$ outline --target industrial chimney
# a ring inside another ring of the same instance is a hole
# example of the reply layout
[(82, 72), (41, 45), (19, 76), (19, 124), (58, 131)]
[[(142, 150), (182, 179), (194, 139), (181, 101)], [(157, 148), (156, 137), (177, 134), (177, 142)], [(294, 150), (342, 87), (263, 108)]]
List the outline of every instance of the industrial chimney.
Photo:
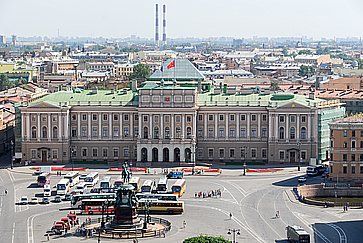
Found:
[(162, 38), (163, 44), (166, 44), (166, 5), (163, 5), (163, 34)]
[(156, 8), (155, 23), (155, 43), (158, 44), (159, 44), (159, 17), (158, 8), (158, 4), (156, 4)]

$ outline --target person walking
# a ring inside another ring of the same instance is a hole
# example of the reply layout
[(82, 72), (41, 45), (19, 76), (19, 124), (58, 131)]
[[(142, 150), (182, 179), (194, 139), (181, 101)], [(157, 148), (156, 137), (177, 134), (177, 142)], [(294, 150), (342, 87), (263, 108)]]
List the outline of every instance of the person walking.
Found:
[(5, 190), (5, 194), (6, 196), (8, 192), (6, 188)]
[(229, 216), (230, 220), (231, 220), (233, 216), (231, 212), (230, 212)]
[(279, 218), (280, 216), (279, 211), (276, 211), (276, 218)]
[(186, 226), (186, 221), (184, 219), (183, 223), (183, 227), (185, 230)]

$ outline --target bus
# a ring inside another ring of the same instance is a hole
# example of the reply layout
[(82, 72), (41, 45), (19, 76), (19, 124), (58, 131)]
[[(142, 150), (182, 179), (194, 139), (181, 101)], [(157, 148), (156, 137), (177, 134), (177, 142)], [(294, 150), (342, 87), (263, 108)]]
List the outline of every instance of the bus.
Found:
[(179, 214), (183, 213), (184, 209), (184, 202), (182, 201), (163, 201), (155, 199), (140, 199), (138, 203), (138, 209), (137, 207), (138, 212), (143, 213), (146, 209), (146, 204), (149, 204), (148, 211), (154, 213), (160, 213), (175, 214)]
[(154, 182), (153, 180), (146, 180), (143, 184), (141, 188), (141, 192), (144, 193), (148, 193), (152, 192), (152, 191), (154, 188), (155, 187)]
[(84, 181), (87, 183), (91, 184), (92, 186), (96, 185), (99, 180), (99, 173), (97, 172), (93, 172), (89, 174), (88, 174), (85, 179)]
[(82, 202), (82, 200), (91, 199), (101, 199), (108, 200), (106, 199), (112, 200), (110, 199), (115, 199), (116, 197), (115, 193), (90, 193), (86, 194), (83, 194), (75, 195), (72, 197), (71, 204), (73, 207), (79, 208)]
[(129, 182), (130, 185), (134, 186), (134, 190), (137, 192), (139, 191), (141, 186), (141, 182), (140, 177), (131, 177), (130, 181)]
[(81, 214), (91, 215), (102, 214), (107, 214), (111, 215), (115, 213), (114, 208), (113, 206), (107, 207), (102, 209), (102, 206), (86, 206), (82, 209)]
[(65, 175), (64, 178), (69, 180), (70, 184), (71, 188), (72, 187), (79, 183), (80, 178), (79, 176), (79, 172), (73, 171), (74, 172), (70, 172)]
[(173, 184), (172, 189), (172, 193), (179, 196), (180, 198), (183, 195), (186, 189), (186, 183), (185, 179), (179, 179)]
[(57, 183), (56, 187), (57, 191), (56, 190), (57, 195), (63, 195), (67, 194), (70, 188), (70, 183), (68, 179), (62, 179)]
[(316, 176), (324, 174), (326, 171), (326, 167), (322, 165), (319, 165), (315, 166), (308, 166), (306, 170), (307, 175), (310, 176)]
[(137, 192), (136, 197), (138, 200), (143, 199), (156, 199), (162, 201), (178, 201), (178, 196), (174, 194), (158, 194), (142, 193), (138, 193)]
[(43, 186), (50, 183), (50, 173), (45, 173), (47, 172), (40, 174), (37, 178), (37, 185), (40, 187), (45, 187)]
[(123, 179), (120, 175), (114, 182), (113, 187), (116, 189), (122, 185), (125, 183), (123, 183)]
[(157, 184), (156, 191), (159, 192), (166, 192), (167, 190), (167, 180), (169, 180), (165, 177), (161, 177), (163, 178), (160, 178)]
[(84, 210), (88, 207), (99, 207), (106, 206), (107, 204), (111, 207), (112, 205), (112, 208), (115, 202), (115, 199), (83, 199), (79, 207), (78, 208), (82, 210)]
[(309, 233), (299, 226), (294, 225), (292, 226), (287, 226), (286, 228), (287, 234), (287, 238), (289, 242), (306, 243), (310, 243), (310, 237)]
[(103, 189), (111, 188), (111, 177), (109, 176), (107, 176), (103, 178), (100, 182), (100, 188)]

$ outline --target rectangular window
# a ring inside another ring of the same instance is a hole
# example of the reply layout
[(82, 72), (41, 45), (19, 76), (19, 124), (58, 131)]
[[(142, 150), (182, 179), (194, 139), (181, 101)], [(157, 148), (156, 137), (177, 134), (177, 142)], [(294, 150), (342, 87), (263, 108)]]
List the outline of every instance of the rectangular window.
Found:
[(203, 156), (203, 149), (199, 148), (197, 151), (197, 156), (198, 158), (202, 158)]
[(347, 161), (347, 154), (343, 154), (342, 157), (343, 157), (343, 161)]
[(264, 114), (262, 116), (262, 121), (265, 122), (267, 121), (267, 116), (268, 115)]
[(261, 137), (266, 138), (267, 136), (267, 128), (262, 128), (261, 135)]
[(246, 128), (241, 128), (240, 133), (240, 137), (242, 138), (246, 138), (247, 137)]
[(267, 149), (265, 148), (264, 147), (261, 151), (261, 157), (264, 159), (268, 158), (267, 157)]
[(83, 137), (87, 137), (87, 127), (83, 126), (82, 128), (81, 126), (81, 136)]
[(219, 116), (219, 121), (223, 121), (224, 120), (224, 116), (225, 115), (221, 114)]
[(225, 156), (225, 151), (222, 147), (220, 150), (219, 148), (219, 156), (220, 158), (224, 158)]
[(203, 136), (203, 129), (199, 127), (197, 131), (197, 134), (198, 138), (202, 138)]
[(257, 116), (254, 114), (252, 114), (251, 119), (251, 121), (256, 121), (257, 120)]
[(256, 128), (252, 128), (251, 131), (251, 137), (253, 138), (257, 138), (257, 129)]
[(123, 152), (124, 157), (128, 158), (129, 156), (129, 148), (128, 147), (124, 147)]
[(360, 154), (360, 158), (359, 156), (361, 163), (363, 160), (363, 154)]
[(229, 131), (229, 137), (234, 138), (236, 137), (236, 133), (234, 128), (230, 128)]
[(86, 114), (82, 114), (82, 121), (86, 121), (87, 119), (87, 115)]
[(306, 158), (307, 152), (305, 151), (301, 151), (301, 158), (302, 160), (306, 160)]
[(93, 148), (92, 151), (92, 156), (94, 157), (98, 157), (98, 149), (97, 148)]
[(52, 159), (58, 159), (58, 149), (53, 149), (52, 152)]
[(252, 148), (251, 151), (251, 158), (256, 158), (257, 156), (257, 150), (254, 148)]
[(138, 121), (139, 119), (138, 113), (137, 115), (136, 113), (134, 117), (135, 121)]
[(354, 174), (355, 174), (355, 166), (352, 166), (351, 169), (351, 173)]
[(102, 151), (102, 156), (104, 157), (108, 157), (108, 149), (107, 148), (103, 148)]
[(223, 127), (220, 127), (219, 130), (219, 138), (224, 138), (225, 136), (225, 131)]
[(115, 115), (114, 113), (113, 118), (114, 121), (118, 121), (119, 119), (119, 117), (116, 113)]
[(143, 115), (143, 121), (146, 122), (148, 121), (148, 116), (147, 115)]
[(347, 148), (348, 147), (348, 143), (346, 142), (343, 143), (343, 148)]
[(33, 149), (31, 151), (31, 159), (36, 159), (37, 155), (37, 150)]
[(199, 114), (198, 117), (199, 122), (200, 121), (203, 120), (203, 115)]
[(98, 137), (98, 130), (97, 126), (93, 126), (92, 129), (92, 137)]
[(241, 148), (241, 152), (240, 150), (241, 155), (240, 153), (241, 159), (245, 159), (246, 155), (246, 153), (245, 148)]
[(208, 128), (208, 138), (213, 138), (214, 136), (214, 129), (212, 128)]
[(119, 149), (117, 148), (113, 148), (113, 157), (118, 158), (119, 156)]
[(124, 127), (124, 134), (123, 132), (124, 136), (125, 137), (129, 137), (129, 127)]
[(355, 130), (352, 130), (352, 137), (355, 137)]
[(190, 116), (186, 116), (186, 122), (190, 123), (191, 121), (192, 123), (192, 117)]
[(103, 114), (103, 120), (106, 121), (108, 120), (108, 114)]
[(232, 114), (230, 116), (230, 121), (235, 121), (235, 116), (236, 115)]
[(360, 131), (360, 136), (363, 137), (363, 130)]
[(214, 117), (213, 115), (208, 115), (208, 119), (209, 121), (213, 121)]
[(179, 115), (175, 116), (175, 121), (178, 123), (182, 122), (181, 121), (181, 117), (182, 116)]
[(281, 161), (285, 159), (285, 151), (279, 151), (279, 158)]
[(235, 149), (233, 148), (232, 147), (229, 151), (229, 157), (231, 158), (235, 158)]
[(165, 115), (164, 118), (165, 123), (169, 123), (170, 121), (170, 116), (169, 115)]
[(356, 141), (351, 141), (351, 148), (356, 148)]
[(360, 141), (360, 148), (363, 148), (363, 141)]
[(246, 119), (246, 115), (245, 114), (241, 114), (240, 116), (240, 120), (243, 121), (247, 120)]
[(57, 116), (55, 115), (52, 116), (52, 121), (55, 122), (57, 121)]
[(343, 173), (346, 174), (347, 174), (347, 166), (343, 166)]
[(113, 136), (115, 137), (119, 137), (119, 127), (114, 127), (113, 130)]
[(108, 127), (102, 127), (102, 137), (108, 137)]
[(87, 148), (82, 148), (82, 157), (87, 157)]
[(294, 115), (290, 115), (290, 121), (291, 123), (295, 123), (296, 121), (296, 116)]
[(343, 136), (346, 137), (347, 137), (347, 130), (344, 130), (343, 132)]
[(355, 161), (356, 159), (355, 154), (351, 154), (351, 161)]
[(72, 138), (78, 137), (77, 136), (77, 128), (73, 127), (72, 126), (71, 134)]
[(214, 156), (214, 149), (213, 148), (209, 148), (208, 151), (208, 156), (209, 158), (213, 158)]
[(284, 115), (280, 115), (279, 118), (279, 122), (283, 123), (284, 121), (285, 123), (285, 116)]
[(129, 120), (129, 116), (130, 115), (126, 114), (124, 116), (124, 121), (128, 121)]
[(97, 121), (97, 114), (92, 114), (92, 119), (93, 121)]
[(363, 174), (363, 166), (360, 166), (360, 174)]

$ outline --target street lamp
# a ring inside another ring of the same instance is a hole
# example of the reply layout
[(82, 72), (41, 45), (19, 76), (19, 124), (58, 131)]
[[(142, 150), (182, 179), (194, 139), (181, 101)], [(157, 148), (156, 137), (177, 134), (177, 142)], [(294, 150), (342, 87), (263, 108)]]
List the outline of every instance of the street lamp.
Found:
[(10, 147), (11, 151), (11, 169), (13, 169), (13, 148), (14, 144), (12, 140), (10, 142), (11, 149)]
[(144, 207), (145, 213), (145, 218), (143, 227), (146, 231), (147, 228), (147, 224), (149, 223), (149, 212), (150, 202), (151, 201), (147, 200), (146, 199)]
[(237, 243), (236, 238), (237, 235), (240, 235), (240, 229), (229, 229), (227, 233), (229, 235), (233, 234), (232, 235), (232, 243)]
[(245, 177), (246, 173), (246, 170), (247, 166), (246, 162), (247, 150), (247, 146), (244, 146), (244, 161), (245, 159), (243, 166), (244, 171), (243, 169), (243, 174)]
[(298, 148), (299, 152), (298, 167), (298, 171), (300, 171), (301, 156), (301, 143), (299, 140), (298, 145), (299, 150)]
[(70, 158), (72, 166), (72, 172), (74, 169), (74, 160), (72, 159), (74, 151), (73, 147), (71, 145), (70, 147)]
[(244, 169), (243, 174), (245, 177), (246, 173), (246, 166), (247, 168), (246, 162), (244, 162), (243, 169)]

